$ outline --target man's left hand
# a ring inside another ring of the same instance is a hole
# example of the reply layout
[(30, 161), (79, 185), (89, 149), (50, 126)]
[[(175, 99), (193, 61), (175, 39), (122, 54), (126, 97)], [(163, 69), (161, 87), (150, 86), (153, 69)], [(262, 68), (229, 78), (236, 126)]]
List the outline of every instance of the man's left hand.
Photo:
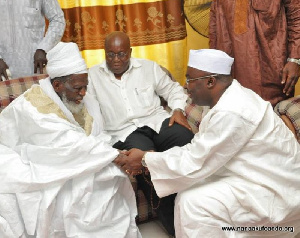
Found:
[(282, 74), (282, 84), (285, 84), (283, 91), (286, 95), (290, 95), (294, 89), (297, 82), (299, 78), (300, 74), (300, 69), (299, 65), (293, 62), (287, 62), (283, 69)]
[(185, 127), (190, 130), (192, 130), (192, 129), (188, 123), (186, 118), (180, 110), (174, 110), (173, 114), (170, 119), (169, 124), (169, 126), (172, 126), (175, 122)]
[[(125, 152), (122, 151), (122, 152), (113, 162), (117, 165), (124, 171), (128, 174), (133, 175), (141, 174), (142, 170), (143, 172), (143, 167), (141, 163), (142, 158), (145, 153), (144, 151), (137, 149), (134, 148), (130, 150)], [(123, 156), (121, 155), (122, 153), (123, 155)]]
[(34, 73), (37, 73), (38, 67), (39, 69), (40, 74), (43, 74), (43, 68), (46, 66), (47, 62), (46, 53), (45, 51), (41, 49), (37, 49), (34, 55)]

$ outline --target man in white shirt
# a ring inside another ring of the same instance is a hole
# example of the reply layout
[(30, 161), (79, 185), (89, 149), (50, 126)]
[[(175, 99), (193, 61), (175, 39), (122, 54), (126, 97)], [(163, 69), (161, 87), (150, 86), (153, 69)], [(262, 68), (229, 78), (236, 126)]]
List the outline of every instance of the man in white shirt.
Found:
[(48, 62), (47, 71), (50, 77), (40, 80), (40, 85), (35, 85), (16, 99), (0, 113), (0, 176), (1, 180), (0, 193), (0, 237), (35, 237), (39, 238), (50, 237), (78, 237), (82, 238), (99, 237), (137, 238), (141, 237), (135, 222), (135, 218), (137, 214), (135, 195), (128, 176), (124, 173), (112, 162), (119, 154), (118, 150), (109, 145), (110, 137), (103, 133), (102, 120), (98, 102), (86, 93), (88, 78), (86, 65), (75, 43), (60, 43), (47, 53)]
[(191, 50), (187, 71), (187, 86), (188, 92), (194, 103), (203, 106), (210, 106), (210, 111), (206, 114), (201, 123), (198, 132), (190, 144), (182, 147), (175, 147), (163, 152), (144, 152), (135, 148), (128, 152), (129, 157), (125, 159), (115, 159), (116, 163), (124, 169), (141, 169), (142, 164), (147, 167), (151, 174), (152, 181), (159, 197), (163, 197), (178, 192), (175, 204), (175, 217), (176, 237), (184, 238), (193, 237), (205, 237), (209, 238), (222, 237), (294, 237), (300, 230), (300, 147), (293, 134), (273, 111), (271, 104), (264, 100), (251, 90), (243, 87), (234, 79), (230, 75), (233, 59), (223, 52), (218, 50), (206, 49), (204, 50)]
[[(177, 82), (173, 82), (170, 78), (161, 68), (158, 64), (150, 60), (131, 58), (130, 38), (123, 32), (113, 32), (106, 37), (105, 42), (105, 47), (106, 61), (99, 65), (92, 67), (89, 71), (89, 81), (88, 92), (96, 97), (100, 105), (101, 111), (104, 118), (104, 127), (107, 133), (113, 137), (114, 147), (123, 150), (127, 150), (133, 148), (138, 148), (143, 150), (164, 151), (174, 146), (182, 146), (189, 142), (193, 138), (193, 134), (189, 125), (183, 113), (186, 104), (187, 96), (184, 92), (184, 89)], [(157, 201), (158, 197), (152, 190), (150, 178), (140, 174), (137, 178), (139, 185), (143, 190), (145, 195), (148, 200), (157, 210), (158, 216), (170, 234), (174, 234), (173, 219), (173, 202), (175, 195)], [(161, 107), (159, 96), (163, 97), (167, 102), (172, 111), (171, 115)], [(130, 173), (131, 169), (126, 170)]]
[[(1, 31), (0, 38), (0, 82), (2, 75), (4, 79), (8, 80), (7, 69), (12, 73), (11, 77), (14, 78), (32, 75), (35, 73), (43, 73), (43, 69), (47, 63), (46, 54), (51, 49), (60, 41), (65, 29), (65, 21), (63, 12), (57, 0), (0, 0), (0, 7), (1, 11), (0, 18), (0, 27)], [(45, 34), (46, 18), (49, 22), (46, 33)]]

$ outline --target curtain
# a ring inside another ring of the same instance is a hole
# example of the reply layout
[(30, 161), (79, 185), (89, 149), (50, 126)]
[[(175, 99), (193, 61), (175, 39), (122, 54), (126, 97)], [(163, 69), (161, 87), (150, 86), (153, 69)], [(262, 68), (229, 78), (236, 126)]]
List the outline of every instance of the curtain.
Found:
[(104, 40), (106, 35), (113, 31), (123, 31), (128, 35), (131, 41), (132, 51), (132, 57), (149, 59), (155, 61), (169, 70), (177, 81), (183, 84), (185, 80), (185, 74), (187, 62), (186, 33), (185, 21), (180, 0), (81, 0), (58, 0), (64, 12), (66, 21), (66, 29), (62, 41), (77, 43), (82, 54), (87, 63), (88, 67), (101, 63), (105, 59), (104, 48)]

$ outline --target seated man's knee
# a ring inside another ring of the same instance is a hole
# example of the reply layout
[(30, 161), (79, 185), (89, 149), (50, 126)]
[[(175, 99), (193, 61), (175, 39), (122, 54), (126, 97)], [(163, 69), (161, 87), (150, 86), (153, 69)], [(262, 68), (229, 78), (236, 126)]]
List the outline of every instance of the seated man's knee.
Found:
[(193, 132), (186, 128), (176, 123), (175, 123), (171, 126), (168, 125), (168, 120), (165, 120), (158, 135), (156, 139), (156, 144), (159, 149), (158, 151), (164, 151), (175, 146), (183, 146), (187, 144), (188, 143), (190, 143), (194, 136)]

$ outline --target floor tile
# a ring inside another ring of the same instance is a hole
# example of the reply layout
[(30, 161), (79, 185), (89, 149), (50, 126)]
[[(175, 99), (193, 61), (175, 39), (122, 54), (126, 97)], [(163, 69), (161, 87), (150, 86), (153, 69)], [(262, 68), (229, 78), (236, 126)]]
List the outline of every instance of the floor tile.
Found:
[(142, 224), (138, 226), (140, 231), (143, 238), (169, 238), (172, 236), (169, 236), (167, 232), (164, 229), (159, 221), (155, 220), (153, 221), (152, 221)]

